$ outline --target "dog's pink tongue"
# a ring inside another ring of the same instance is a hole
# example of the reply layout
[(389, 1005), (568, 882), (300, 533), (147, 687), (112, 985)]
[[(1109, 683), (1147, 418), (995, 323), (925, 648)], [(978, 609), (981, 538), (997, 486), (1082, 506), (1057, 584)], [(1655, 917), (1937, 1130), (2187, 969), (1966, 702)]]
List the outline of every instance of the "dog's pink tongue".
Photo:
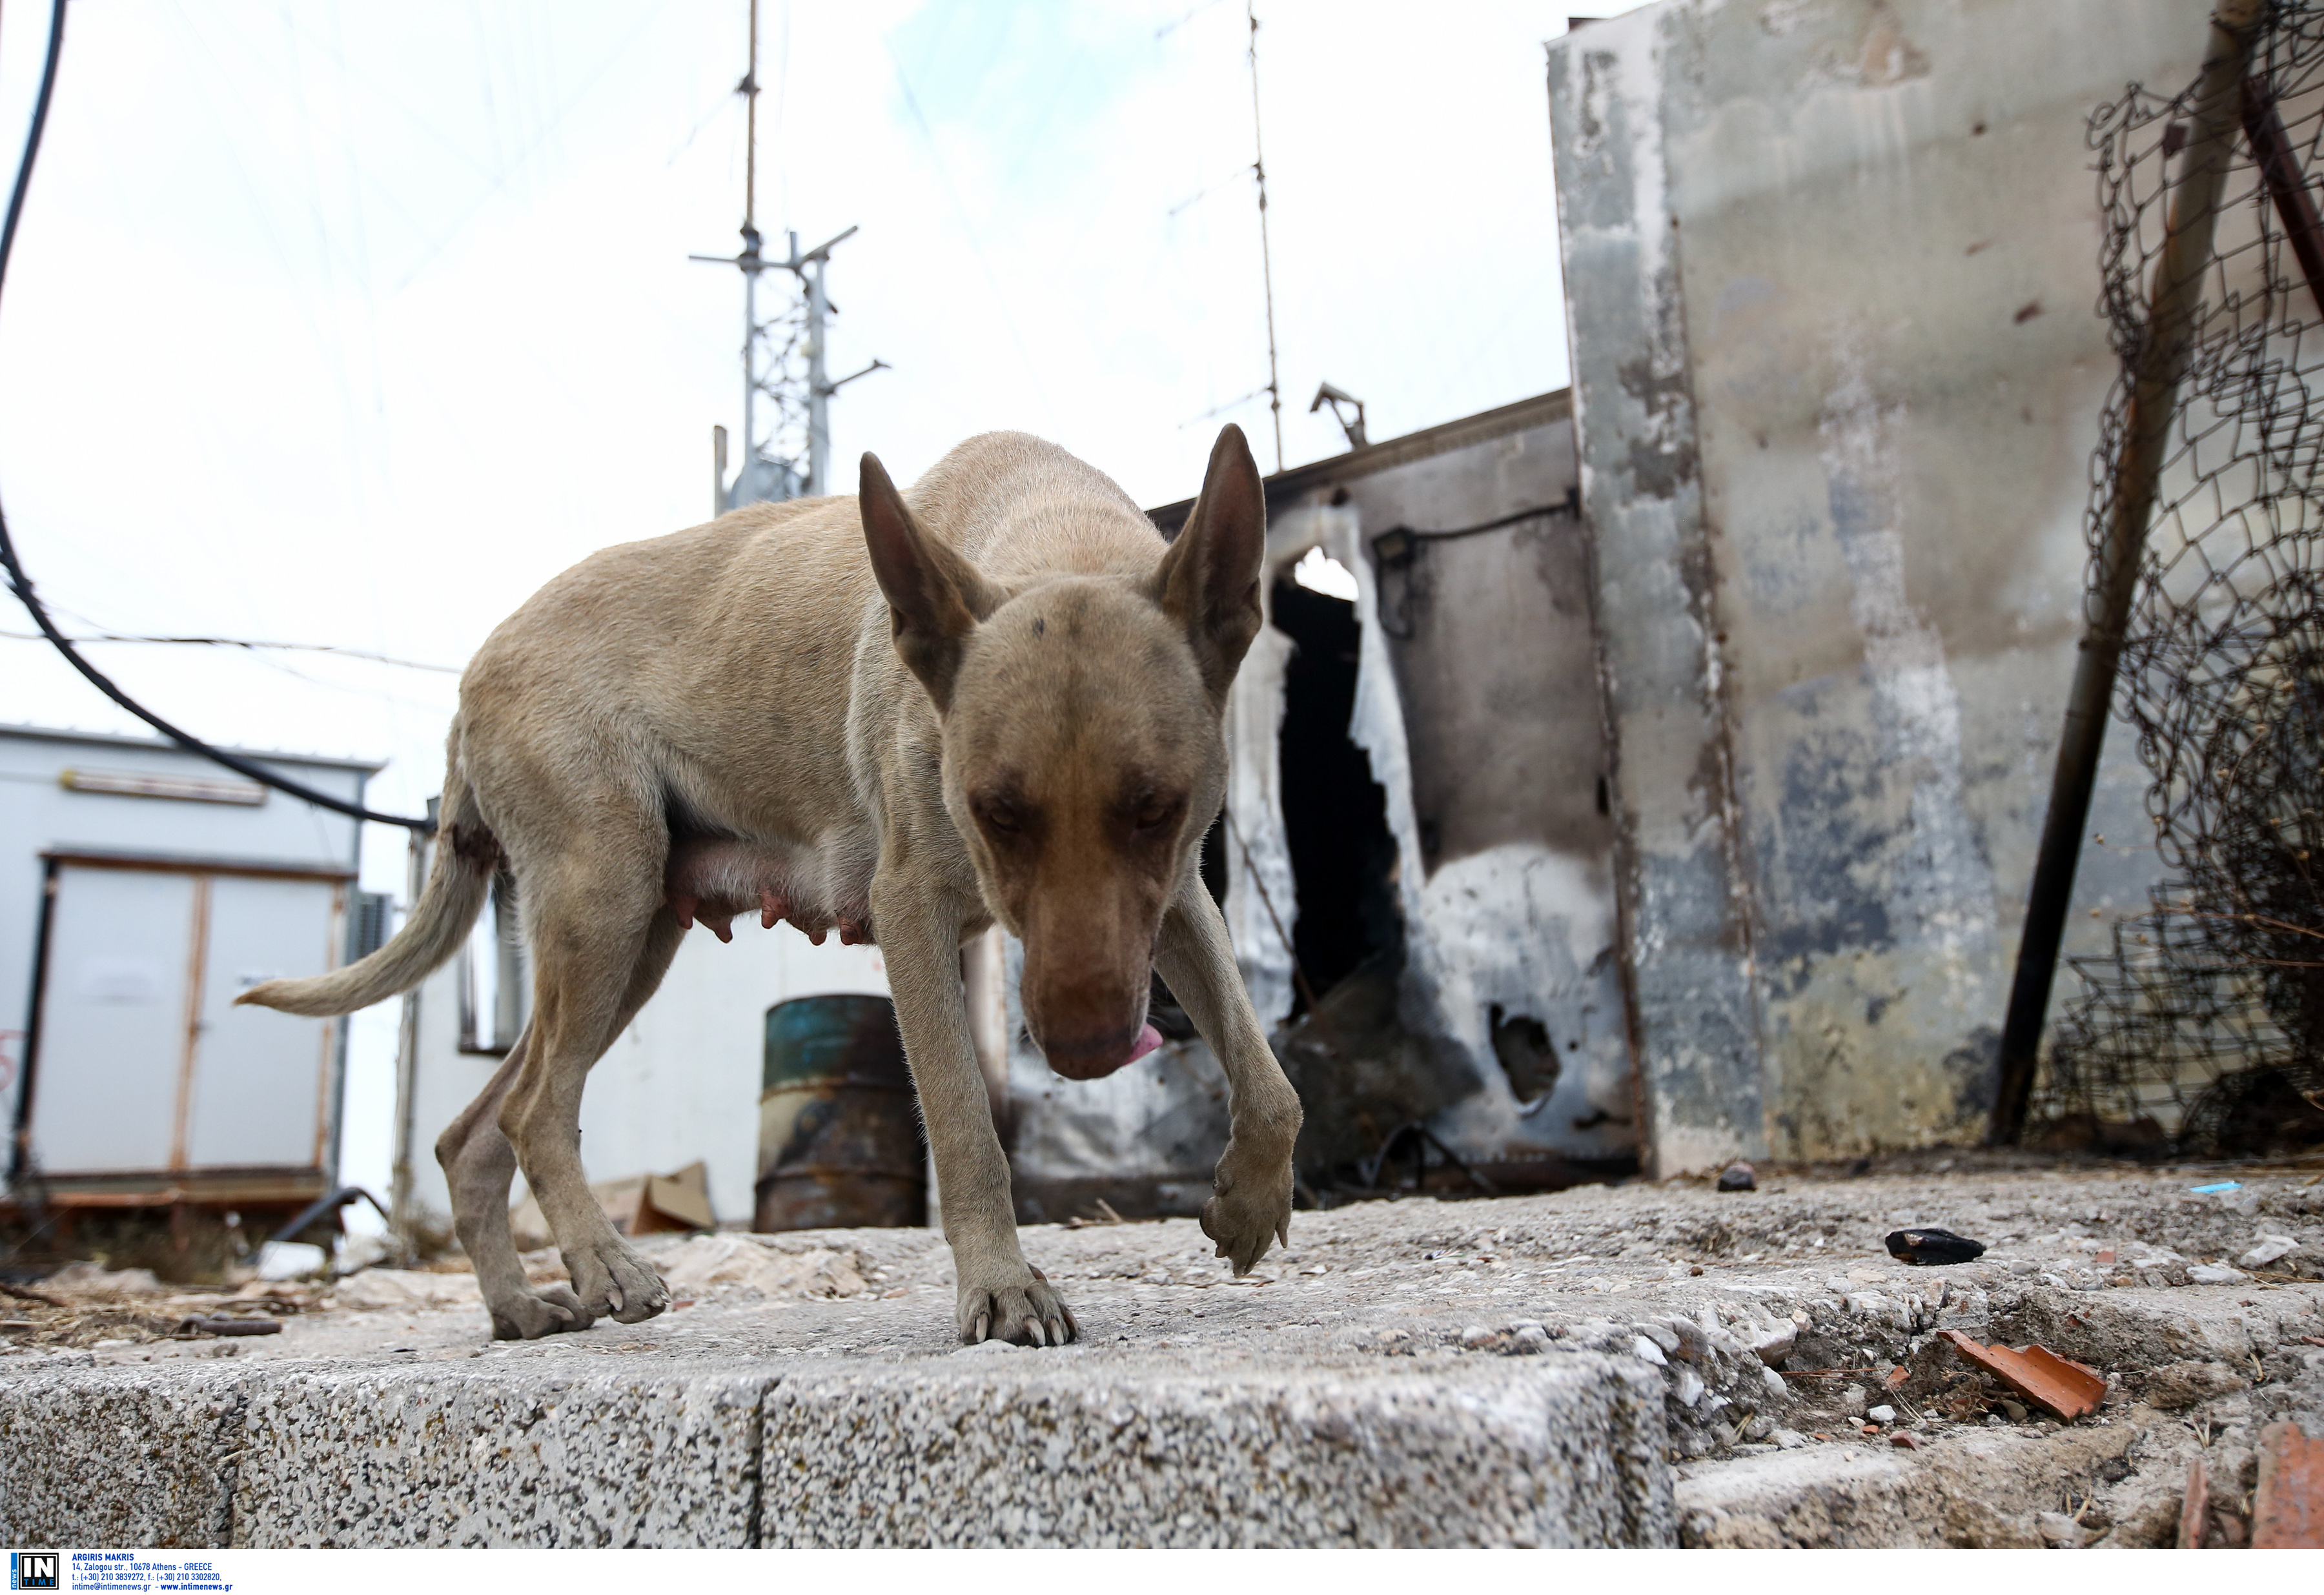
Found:
[(1126, 1062), (1132, 1063), (1162, 1046), (1163, 1038), (1157, 1030), (1149, 1023), (1142, 1027)]

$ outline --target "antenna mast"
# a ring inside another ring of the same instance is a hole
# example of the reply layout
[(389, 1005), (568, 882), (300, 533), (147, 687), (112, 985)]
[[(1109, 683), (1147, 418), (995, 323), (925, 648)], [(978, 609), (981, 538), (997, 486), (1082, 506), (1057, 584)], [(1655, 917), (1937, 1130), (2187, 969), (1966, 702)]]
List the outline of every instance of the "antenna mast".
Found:
[(1262, 247), (1262, 263), (1268, 333), (1269, 379), (1267, 388), (1270, 401), (1277, 474), (1285, 467), (1281, 425), (1281, 403), (1271, 274), (1271, 254), (1269, 246), (1267, 186), (1263, 155), (1256, 45), (1259, 24), (1255, 16), (1255, 0), (1247, 0), (1246, 12), (1250, 35), (1248, 51), (1254, 116), (1254, 161)]
[[(725, 477), (727, 446), (724, 428), (714, 427), (714, 493), (716, 514), (754, 502), (824, 495), (830, 491), (828, 401), (842, 386), (874, 371), (890, 368), (881, 359), (835, 383), (828, 378), (825, 363), (826, 325), (835, 309), (825, 290), (825, 272), (831, 250), (858, 231), (854, 226), (802, 254), (796, 231), (788, 233), (788, 258), (768, 258), (761, 254), (761, 236), (755, 225), (758, 72), (758, 0), (751, 0), (748, 69), (735, 90), (746, 98), (746, 192), (741, 250), (733, 256), (691, 255), (693, 261), (735, 265), (742, 273), (745, 284), (742, 460), (731, 483)], [(756, 311), (759, 280), (763, 272), (780, 270), (792, 273), (798, 295), (774, 318), (761, 323)], [(759, 401), (764, 397), (771, 414), (761, 428)]]

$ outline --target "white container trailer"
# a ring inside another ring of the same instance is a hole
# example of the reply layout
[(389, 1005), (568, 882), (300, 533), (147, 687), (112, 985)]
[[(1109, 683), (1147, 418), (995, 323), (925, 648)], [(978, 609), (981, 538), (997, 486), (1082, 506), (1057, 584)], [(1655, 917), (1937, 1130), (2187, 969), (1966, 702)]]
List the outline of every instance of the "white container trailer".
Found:
[[(257, 1223), (301, 1207), (334, 1185), (346, 1023), (234, 1007), (238, 993), (263, 980), (334, 968), (383, 930), (384, 903), (356, 899), (357, 823), (156, 742), (0, 726), (0, 1015), (23, 1014), (22, 1029), (0, 1035), (0, 1098), (11, 1111), (10, 1206), (54, 1211), (53, 1240), (68, 1242), (77, 1212), (194, 1206), (239, 1210)], [(359, 802), (375, 765), (276, 754), (247, 755), (313, 788)]]

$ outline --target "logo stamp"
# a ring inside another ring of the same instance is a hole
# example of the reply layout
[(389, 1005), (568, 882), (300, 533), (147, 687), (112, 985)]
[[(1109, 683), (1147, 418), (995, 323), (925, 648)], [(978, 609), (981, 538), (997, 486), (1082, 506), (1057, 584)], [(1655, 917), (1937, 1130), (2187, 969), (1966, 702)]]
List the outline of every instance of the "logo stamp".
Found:
[(11, 1552), (10, 1556), (10, 1590), (60, 1590), (60, 1553), (50, 1552)]

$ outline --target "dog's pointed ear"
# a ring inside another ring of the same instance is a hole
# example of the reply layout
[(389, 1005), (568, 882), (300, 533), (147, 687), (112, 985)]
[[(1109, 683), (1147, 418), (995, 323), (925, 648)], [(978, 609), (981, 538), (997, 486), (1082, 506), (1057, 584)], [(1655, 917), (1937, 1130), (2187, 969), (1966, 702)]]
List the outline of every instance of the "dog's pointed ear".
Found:
[(1222, 699), (1236, 670), (1263, 622), (1259, 588), (1266, 539), (1264, 494), (1259, 475), (1240, 428), (1229, 423), (1215, 442), (1203, 486), (1190, 516), (1153, 576), (1149, 592), (1167, 614), (1185, 629), (1213, 699)]
[(956, 549), (919, 525), (876, 456), (867, 452), (862, 458), (859, 507), (872, 567), (890, 609), (894, 643), (899, 655), (927, 690), (940, 714), (947, 711), (962, 651), (975, 626), (997, 608), (1002, 595)]

